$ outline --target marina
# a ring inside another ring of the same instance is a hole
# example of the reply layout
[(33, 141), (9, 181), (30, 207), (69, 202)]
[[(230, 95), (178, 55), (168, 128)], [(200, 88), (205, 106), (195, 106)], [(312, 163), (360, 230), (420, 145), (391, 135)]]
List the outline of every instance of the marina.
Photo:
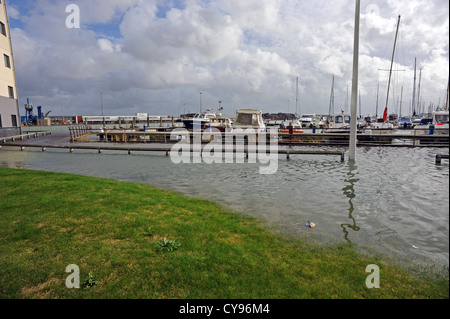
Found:
[[(325, 8), (302, 1), (239, 3), (194, 0), (180, 3), (139, 2), (115, 4), (91, 1), (79, 5), (65, 5), (51, 2), (9, 3), (0, 0), (0, 46), (5, 55), (0, 70), (0, 110), (1, 230), (1, 296), (8, 298), (120, 298), (171, 299), (184, 298), (276, 299), (285, 298), (448, 298), (450, 204), (449, 119), (450, 81), (448, 68), (448, 5), (376, 1), (361, 7), (361, 2), (329, 2)], [(242, 308), (247, 313), (276, 311), (270, 301), (265, 307)], [(188, 302), (177, 313), (203, 313), (202, 306), (187, 312)], [(205, 306), (209, 314), (230, 308), (215, 309)], [(80, 270), (86, 278), (80, 287)], [(71, 275), (62, 281), (63, 270)]]

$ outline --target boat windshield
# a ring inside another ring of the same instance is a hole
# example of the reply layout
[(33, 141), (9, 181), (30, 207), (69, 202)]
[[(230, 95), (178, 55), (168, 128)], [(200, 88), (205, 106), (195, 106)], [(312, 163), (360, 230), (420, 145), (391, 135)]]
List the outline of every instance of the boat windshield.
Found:
[(248, 125), (258, 125), (258, 116), (257, 114), (253, 114), (239, 113), (236, 120), (237, 123)]
[(194, 117), (194, 118), (199, 119), (211, 119), (216, 117), (215, 114), (211, 113), (196, 113)]

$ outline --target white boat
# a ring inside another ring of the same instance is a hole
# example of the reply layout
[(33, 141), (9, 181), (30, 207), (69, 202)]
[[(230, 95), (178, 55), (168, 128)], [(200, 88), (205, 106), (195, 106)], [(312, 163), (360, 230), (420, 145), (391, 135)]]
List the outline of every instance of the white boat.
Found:
[(259, 132), (266, 132), (266, 126), (264, 123), (262, 116), (262, 111), (254, 109), (242, 109), (237, 112), (237, 114), (233, 124), (234, 129), (240, 128), (238, 129), (247, 129), (249, 128), (254, 129)]
[(205, 131), (209, 132), (213, 131), (213, 129), (219, 130), (221, 132), (230, 132), (232, 131), (233, 123), (232, 119), (228, 117), (222, 116), (218, 116), (215, 118), (211, 118), (209, 122), (205, 123), (204, 127), (203, 127)]
[(388, 122), (384, 122), (383, 119), (378, 119), (378, 121), (377, 122), (373, 122), (368, 126), (367, 127), (371, 129), (394, 129), (395, 127), (393, 123)]
[(343, 112), (339, 114), (330, 115), (328, 119), (328, 126), (325, 130), (326, 133), (332, 133), (339, 132), (343, 130), (346, 131), (350, 130), (350, 124), (351, 116)]
[(435, 125), (436, 128), (449, 128), (449, 111), (447, 110), (443, 110), (441, 111), (436, 111), (432, 113), (432, 124)]
[(300, 120), (301, 121), (302, 127), (312, 127), (313, 125), (313, 121), (316, 117), (316, 115), (314, 114), (303, 114)]
[(299, 119), (295, 119), (291, 120), (284, 120), (279, 130), (279, 132), (284, 133), (289, 133), (291, 132), (290, 130), (292, 129), (292, 133), (304, 133), (304, 131), (302, 128), (303, 126), (300, 120)]
[(197, 113), (195, 114), (193, 118), (183, 119), (182, 122), (183, 122), (186, 129), (191, 130), (195, 127), (203, 129), (206, 123), (210, 122), (211, 120), (216, 118), (216, 114), (215, 113), (210, 111), (210, 110), (205, 111), (207, 112)]
[(302, 129), (303, 126), (300, 120), (296, 118), (297, 119), (285, 120), (281, 123), (281, 129), (288, 128), (290, 126), (291, 126), (296, 129)]

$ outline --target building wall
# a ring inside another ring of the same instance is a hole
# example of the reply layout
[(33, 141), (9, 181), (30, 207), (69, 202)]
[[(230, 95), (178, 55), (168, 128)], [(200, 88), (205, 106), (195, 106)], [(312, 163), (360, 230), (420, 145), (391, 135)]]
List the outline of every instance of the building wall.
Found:
[(19, 110), (18, 105), (18, 97), (14, 65), (13, 53), (12, 49), (9, 24), (5, 0), (0, 0), (0, 137), (11, 135), (17, 135), (21, 133), (21, 127)]

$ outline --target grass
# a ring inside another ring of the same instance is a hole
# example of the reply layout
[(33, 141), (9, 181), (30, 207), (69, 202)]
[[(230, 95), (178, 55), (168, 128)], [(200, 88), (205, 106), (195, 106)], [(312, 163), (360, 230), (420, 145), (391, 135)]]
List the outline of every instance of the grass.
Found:
[[(160, 298), (214, 299), (231, 298), (259, 299), (338, 298), (449, 298), (448, 274), (436, 277), (415, 275), (398, 266), (384, 262), (382, 256), (376, 257), (360, 254), (349, 244), (322, 246), (306, 244), (301, 240), (283, 237), (267, 230), (255, 219), (227, 211), (215, 203), (183, 196), (144, 185), (67, 174), (0, 168), (0, 298)], [(70, 274), (64, 271), (69, 264), (76, 264), (80, 270), (80, 282), (89, 275), (97, 280), (89, 289), (68, 289), (64, 283)], [(364, 271), (369, 263), (380, 266), (380, 288), (368, 289), (365, 284), (368, 274)], [(158, 245), (167, 245), (170, 240), (177, 249), (158, 249)]]

